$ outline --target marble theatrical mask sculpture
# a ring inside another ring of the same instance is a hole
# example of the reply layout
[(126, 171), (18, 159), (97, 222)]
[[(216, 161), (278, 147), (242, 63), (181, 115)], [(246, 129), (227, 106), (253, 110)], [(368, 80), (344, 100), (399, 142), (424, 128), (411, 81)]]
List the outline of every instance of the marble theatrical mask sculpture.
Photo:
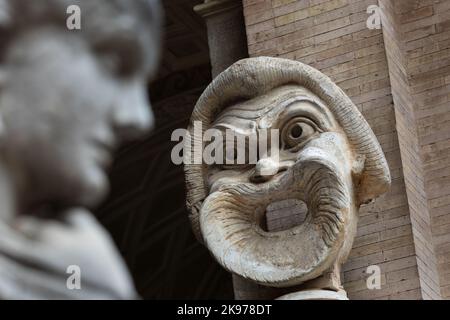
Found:
[[(148, 80), (155, 74), (159, 54), (161, 14), (158, 0), (38, 0), (0, 0), (0, 298), (9, 299), (133, 298), (137, 297), (130, 275), (111, 238), (87, 210), (98, 205), (108, 192), (109, 185), (107, 171), (111, 164), (113, 153), (122, 142), (139, 138), (153, 126), (153, 116), (147, 95)], [(66, 22), (68, 17), (67, 8), (77, 4), (81, 14), (81, 30), (68, 30)], [(67, 286), (71, 266), (79, 267), (80, 288)]]
[[(203, 130), (228, 128), (241, 134), (257, 134), (261, 130), (279, 130), (278, 159), (273, 162), (270, 155), (258, 158), (257, 164), (232, 166), (197, 164), (185, 165), (187, 189), (187, 203), (194, 232), (224, 268), (246, 280), (265, 286), (282, 288), (298, 286), (313, 281), (327, 272), (335, 272), (339, 278), (339, 267), (348, 257), (356, 231), (359, 207), (389, 190), (391, 180), (387, 162), (378, 141), (365, 119), (345, 93), (326, 76), (313, 68), (299, 62), (276, 58), (261, 57), (240, 60), (217, 77), (198, 100), (191, 118), (190, 133), (194, 136), (193, 123), (201, 121)], [(298, 210), (295, 222), (282, 228), (268, 228), (268, 208), (284, 201), (293, 204), (293, 211)], [(319, 284), (314, 289), (341, 290), (340, 283), (331, 288)], [(265, 165), (275, 168), (270, 175), (261, 175)]]

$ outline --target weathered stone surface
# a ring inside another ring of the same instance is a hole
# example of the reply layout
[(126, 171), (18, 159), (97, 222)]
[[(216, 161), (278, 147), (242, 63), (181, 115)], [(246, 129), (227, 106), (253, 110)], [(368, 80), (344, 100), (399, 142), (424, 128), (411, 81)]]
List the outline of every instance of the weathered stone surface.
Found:
[(196, 12), (204, 17), (208, 32), (208, 40), (211, 64), (212, 66), (212, 76), (214, 78), (232, 64), (238, 60), (248, 57), (247, 43), (242, 10), (242, 4), (240, 0), (205, 0), (205, 3), (198, 5), (194, 8)]
[[(222, 166), (185, 165), (189, 206), (194, 230), (223, 267), (243, 278), (265, 286), (287, 287), (306, 284), (328, 273), (335, 274), (348, 255), (356, 232), (359, 206), (386, 192), (390, 185), (390, 173), (382, 150), (370, 127), (348, 96), (327, 77), (315, 69), (304, 64), (284, 59), (262, 57), (240, 60), (216, 78), (199, 99), (192, 116), (190, 131), (194, 137), (193, 125), (197, 120), (203, 123), (203, 129), (227, 127), (235, 132), (254, 131), (258, 134), (261, 129), (276, 129), (280, 132), (279, 161), (267, 156), (259, 158), (256, 165), (227, 168)], [(280, 200), (298, 199), (307, 205), (306, 218), (294, 219), (294, 223), (301, 223), (284, 230), (273, 232), (264, 229), (267, 208)], [(316, 290), (331, 286), (333, 290), (340, 290), (340, 282), (334, 283), (336, 276), (331, 276), (329, 281), (316, 281)], [(269, 165), (276, 168), (274, 174), (260, 176), (259, 169)]]
[(348, 300), (348, 298), (344, 291), (334, 292), (336, 291), (322, 290), (306, 290), (292, 293), (278, 298), (277, 300)]

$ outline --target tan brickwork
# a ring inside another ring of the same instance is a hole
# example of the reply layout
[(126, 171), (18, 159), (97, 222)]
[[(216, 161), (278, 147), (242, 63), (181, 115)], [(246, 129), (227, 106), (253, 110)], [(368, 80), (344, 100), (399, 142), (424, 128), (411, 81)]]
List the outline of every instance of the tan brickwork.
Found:
[[(416, 123), (410, 125), (416, 129), (417, 148), (413, 151), (418, 153), (417, 158), (422, 164), (423, 183), (424, 191), (420, 196), (426, 198), (426, 208), (416, 207), (423, 212), (428, 209), (434, 246), (438, 268), (441, 295), (445, 298), (450, 298), (450, 162), (450, 76), (450, 0), (426, 0), (415, 3), (403, 0), (393, 2), (397, 28), (403, 40), (401, 53), (404, 58), (405, 81), (409, 88), (411, 100), (409, 110)], [(421, 185), (417, 182), (416, 187)]]
[[(392, 92), (394, 99), (397, 127), (407, 194), (418, 266), (422, 297), (426, 299), (437, 299), (441, 298), (436, 253), (434, 247), (430, 213), (427, 203), (426, 187), (424, 181), (425, 174), (423, 166), (418, 125), (417, 126), (415, 99), (414, 94), (416, 90), (422, 92), (423, 88), (411, 86), (409, 72), (412, 60), (408, 56), (406, 47), (409, 37), (407, 33), (415, 31), (411, 24), (420, 24), (421, 18), (429, 17), (433, 12), (429, 5), (422, 7), (416, 5), (412, 6), (410, 1), (403, 1), (381, 0), (380, 4), (383, 15), (383, 31), (390, 76)], [(405, 12), (407, 6), (410, 6), (409, 12)]]

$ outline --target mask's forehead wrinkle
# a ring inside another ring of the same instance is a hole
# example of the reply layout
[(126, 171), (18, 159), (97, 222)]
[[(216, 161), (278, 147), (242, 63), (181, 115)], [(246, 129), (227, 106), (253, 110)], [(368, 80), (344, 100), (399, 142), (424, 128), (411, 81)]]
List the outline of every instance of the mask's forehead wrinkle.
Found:
[[(232, 123), (234, 127), (243, 125), (247, 129), (251, 127), (255, 124), (261, 129), (267, 129), (271, 128), (285, 110), (298, 98), (298, 102), (302, 100), (302, 96), (306, 100), (317, 101), (321, 100), (309, 90), (303, 87), (296, 85), (284, 85), (273, 90), (263, 95), (227, 107), (217, 118), (214, 124), (223, 123)], [(314, 105), (318, 108), (318, 112), (322, 113), (328, 118), (330, 113), (324, 105), (318, 103)]]
[(232, 119), (228, 119), (232, 121), (228, 121), (225, 119), (221, 119), (223, 120), (219, 122), (215, 122), (212, 128), (220, 130), (226, 133), (228, 129), (238, 134), (245, 135), (250, 135), (256, 133), (256, 123), (253, 121), (245, 119), (238, 119), (234, 118)]
[(328, 117), (329, 110), (319, 101), (320, 99), (310, 91), (303, 87), (292, 85), (288, 85), (275, 89), (273, 92), (274, 97), (270, 100), (270, 108), (266, 109), (265, 114), (260, 117), (259, 128), (264, 129), (272, 128), (279, 122), (281, 118), (285, 116), (285, 112), (295, 103), (304, 101), (309, 103), (302, 105), (311, 108), (318, 108), (317, 112), (323, 114)]

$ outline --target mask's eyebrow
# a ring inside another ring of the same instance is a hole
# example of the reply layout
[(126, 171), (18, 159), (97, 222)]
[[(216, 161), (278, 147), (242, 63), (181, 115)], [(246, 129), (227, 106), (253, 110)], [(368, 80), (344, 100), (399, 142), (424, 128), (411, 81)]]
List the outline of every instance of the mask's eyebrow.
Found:
[(264, 105), (263, 106), (259, 105), (255, 108), (251, 108), (252, 104), (246, 104), (247, 108), (243, 105), (238, 105), (230, 107), (217, 117), (215, 123), (222, 122), (226, 122), (235, 119), (239, 119), (244, 121), (246, 120), (250, 122), (255, 122), (260, 116), (264, 114), (268, 106)]
[(227, 130), (231, 130), (235, 134), (248, 136), (256, 133), (256, 123), (257, 122), (240, 119), (234, 119), (233, 124), (224, 122), (220, 122), (214, 123), (211, 129), (216, 129), (222, 131), (225, 136)]
[(279, 127), (287, 118), (291, 118), (297, 116), (303, 116), (308, 118), (324, 129), (331, 127), (335, 124), (334, 118), (326, 106), (319, 100), (309, 96), (296, 94), (297, 95), (286, 95), (284, 100), (279, 101), (278, 105), (264, 116), (268, 119), (274, 119), (273, 123), (269, 123), (271, 127)]

